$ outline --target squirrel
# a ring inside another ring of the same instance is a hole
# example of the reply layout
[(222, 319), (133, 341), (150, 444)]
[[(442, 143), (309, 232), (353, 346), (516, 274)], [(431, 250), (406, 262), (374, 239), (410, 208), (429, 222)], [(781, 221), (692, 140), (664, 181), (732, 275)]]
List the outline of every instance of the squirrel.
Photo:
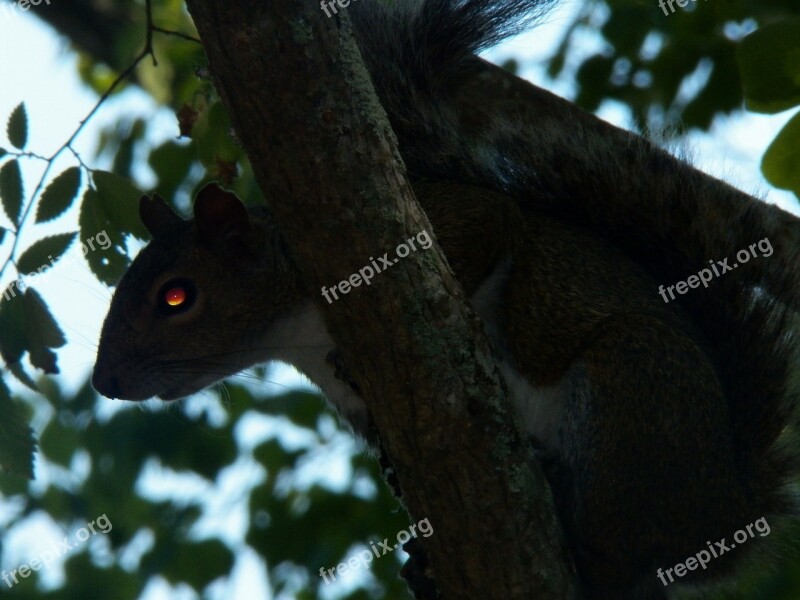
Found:
[[(680, 587), (725, 581), (758, 543), (728, 551), (734, 533), (768, 521), (774, 527), (799, 513), (790, 483), (800, 472), (800, 457), (785, 432), (798, 424), (800, 382), (791, 369), (797, 365), (797, 311), (800, 300), (800, 220), (706, 175), (643, 138), (621, 130), (477, 58), (477, 52), (521, 30), (550, 3), (518, 0), (404, 0), (393, 3), (362, 2), (348, 8), (362, 55), (396, 135), (416, 197), (429, 218), (435, 238), (485, 326), (517, 412), (519, 426), (539, 450), (588, 600), (660, 600)], [(375, 444), (365, 405), (355, 386), (337, 375), (334, 344), (322, 320), (320, 293), (305, 289), (288, 247), (266, 207), (246, 207), (234, 194), (210, 182), (196, 194), (193, 219), (181, 219), (158, 194), (140, 199), (140, 217), (153, 238), (132, 263), (118, 285), (103, 326), (92, 383), (103, 396), (133, 400), (181, 398), (255, 364), (275, 359), (291, 364), (313, 381), (356, 432)]]

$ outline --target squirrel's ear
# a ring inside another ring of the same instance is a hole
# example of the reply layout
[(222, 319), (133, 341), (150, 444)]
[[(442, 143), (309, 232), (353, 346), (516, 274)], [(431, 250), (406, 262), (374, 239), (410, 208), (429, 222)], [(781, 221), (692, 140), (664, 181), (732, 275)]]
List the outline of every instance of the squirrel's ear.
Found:
[(194, 206), (195, 221), (200, 239), (206, 242), (214, 242), (246, 234), (251, 230), (251, 226), (247, 210), (239, 198), (232, 192), (224, 190), (215, 183), (208, 183), (201, 189), (196, 198)]
[(154, 193), (152, 198), (145, 196), (141, 197), (139, 203), (139, 215), (142, 222), (147, 230), (154, 238), (159, 237), (160, 233), (183, 221), (168, 205), (163, 198)]

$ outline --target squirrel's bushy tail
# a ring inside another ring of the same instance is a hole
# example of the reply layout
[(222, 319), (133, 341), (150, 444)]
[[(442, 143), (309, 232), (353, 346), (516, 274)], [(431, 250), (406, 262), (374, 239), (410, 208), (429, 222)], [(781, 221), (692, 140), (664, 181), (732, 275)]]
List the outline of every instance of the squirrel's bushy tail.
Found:
[[(794, 374), (798, 366), (797, 311), (800, 306), (800, 221), (789, 214), (755, 199), (697, 170), (643, 138), (615, 128), (543, 90), (517, 82), (474, 58), (474, 54), (524, 29), (555, 3), (549, 0), (399, 0), (389, 3), (365, 0), (350, 6), (359, 44), (376, 89), (398, 137), (401, 152), (412, 179), (425, 178), (467, 181), (515, 196), (523, 205), (582, 224), (626, 251), (666, 287), (686, 280), (714, 261), (736, 262), (736, 253), (766, 238), (775, 251), (714, 278), (707, 288), (692, 289), (676, 298), (702, 332), (728, 396), (740, 465), (757, 507), (764, 515), (788, 511), (791, 500), (785, 483), (798, 472), (798, 452), (781, 433), (796, 426), (800, 383)], [(520, 98), (516, 111), (510, 96)]]
[[(399, 0), (387, 2), (362, 1), (352, 5), (350, 11), (363, 57), (399, 142), (409, 173), (419, 176), (461, 173), (475, 165), (468, 158), (469, 150), (462, 147), (464, 139), (453, 104), (456, 93), (454, 82), (470, 70), (475, 54), (523, 31), (537, 22), (558, 0)], [(470, 172), (471, 179), (480, 176)]]

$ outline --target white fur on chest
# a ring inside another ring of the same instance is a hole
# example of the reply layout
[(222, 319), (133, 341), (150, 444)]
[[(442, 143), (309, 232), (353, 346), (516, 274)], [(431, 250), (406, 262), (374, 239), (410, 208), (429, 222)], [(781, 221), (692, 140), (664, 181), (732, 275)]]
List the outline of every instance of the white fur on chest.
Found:
[(336, 347), (325, 325), (319, 309), (309, 300), (297, 313), (276, 321), (261, 346), (272, 350), (266, 360), (278, 360), (291, 365), (316, 385), (343, 416), (357, 426), (366, 420), (366, 408), (362, 400), (349, 385), (335, 377), (335, 369), (327, 362), (326, 357)]
[(521, 429), (538, 440), (547, 448), (555, 448), (567, 386), (564, 380), (553, 386), (534, 386), (516, 367), (505, 343), (502, 318), (502, 294), (510, 269), (510, 263), (501, 263), (494, 270), (491, 275), (484, 280), (472, 298), (471, 303), (484, 324), (485, 330), (495, 349), (498, 367), (506, 382), (512, 403), (516, 409)]
[[(335, 377), (334, 369), (326, 360), (326, 356), (334, 349), (335, 345), (325, 326), (319, 310), (309, 301), (301, 310), (276, 322), (263, 343), (263, 347), (273, 349), (265, 359), (282, 361), (292, 365), (317, 385), (337, 410), (357, 428), (366, 421), (366, 408), (362, 400), (349, 385)], [(503, 342), (500, 302), (500, 294), (509, 270), (507, 265), (500, 265), (481, 285), (472, 298), (472, 305), (484, 323), (486, 331), (498, 355), (498, 367), (505, 379), (523, 431), (534, 436), (546, 447), (555, 448), (565, 390), (564, 382), (548, 387), (534, 387), (515, 366)]]

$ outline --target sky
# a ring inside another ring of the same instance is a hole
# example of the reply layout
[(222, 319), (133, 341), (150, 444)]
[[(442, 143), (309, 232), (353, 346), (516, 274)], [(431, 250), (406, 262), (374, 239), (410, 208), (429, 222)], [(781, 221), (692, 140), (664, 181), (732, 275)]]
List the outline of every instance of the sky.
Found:
[[(66, 43), (53, 35), (52, 31), (31, 15), (0, 1), (0, 125), (19, 102), (25, 101), (29, 118), (29, 149), (46, 156), (68, 139), (83, 118), (92, 108), (98, 98), (80, 84), (75, 73), (76, 58), (68, 49)], [(93, 364), (100, 327), (112, 293), (92, 276), (76, 243), (66, 257), (50, 271), (30, 280), (48, 303), (68, 338), (68, 345), (58, 351), (61, 384), (70, 392), (85, 380)], [(739, 113), (731, 117), (719, 118), (709, 133), (691, 135), (688, 144), (700, 168), (749, 192), (758, 194), (790, 211), (799, 212), (793, 194), (771, 190), (760, 174), (759, 162), (768, 144), (791, 116), (790, 112), (772, 116)], [(514, 56), (523, 65), (522, 74), (534, 82), (567, 97), (575, 93), (568, 83), (548, 81), (538, 63), (550, 53), (576, 5), (569, 3), (548, 16), (547, 23), (532, 33), (518, 37), (485, 55), (497, 62)], [(85, 161), (95, 168), (109, 168), (94, 157), (96, 134), (105, 125), (141, 115), (151, 123), (163, 123), (161, 138), (153, 143), (176, 136), (174, 117), (167, 111), (159, 110), (146, 94), (132, 90), (110, 100), (84, 130), (74, 145)], [(229, 588), (217, 590), (218, 597), (252, 599), (255, 590), (265, 590), (257, 556), (242, 555)], [(174, 485), (201, 495), (209, 491), (201, 482), (181, 481), (163, 475), (154, 464), (143, 481), (143, 492), (159, 497), (169, 496)], [(21, 240), (23, 248), (44, 235), (77, 230), (77, 210), (53, 224), (31, 231)], [(239, 507), (224, 518), (220, 517), (205, 524), (206, 531), (238, 530), (242, 527), (243, 507)], [(626, 109), (612, 102), (605, 102), (598, 113), (602, 118), (624, 127), (630, 121)], [(268, 421), (252, 421), (243, 437), (252, 442), (274, 434), (277, 428)], [(145, 594), (145, 600), (193, 597), (157, 583)], [(281, 385), (307, 385), (300, 376), (284, 366), (269, 377)], [(241, 470), (231, 474), (234, 487), (259, 480), (254, 465), (240, 465)], [(582, 54), (591, 53), (599, 41), (587, 32), (580, 48), (567, 64), (577, 65)], [(29, 193), (41, 172), (41, 166), (33, 159), (26, 166), (25, 190)], [(20, 532), (8, 545), (29, 555), (30, 532)], [(328, 465), (320, 465), (316, 476), (323, 472), (344, 475), (335, 456)], [(42, 523), (35, 526), (35, 535), (53, 535), (52, 524)], [(54, 175), (75, 162), (67, 154), (53, 171)], [(9, 247), (8, 239), (0, 248), (0, 261), (4, 261)], [(1, 290), (15, 277), (7, 273), (0, 283)], [(0, 146), (7, 146), (4, 125), (0, 129)], [(147, 169), (141, 169), (143, 185), (149, 185)], [(59, 580), (57, 568), (50, 574), (53, 584)], [(4, 509), (0, 507), (0, 527), (4, 521)], [(114, 411), (111, 400), (104, 409)], [(35, 10), (47, 10), (44, 3)], [(0, 225), (7, 225), (2, 214)], [(223, 497), (219, 506), (227, 506)]]

